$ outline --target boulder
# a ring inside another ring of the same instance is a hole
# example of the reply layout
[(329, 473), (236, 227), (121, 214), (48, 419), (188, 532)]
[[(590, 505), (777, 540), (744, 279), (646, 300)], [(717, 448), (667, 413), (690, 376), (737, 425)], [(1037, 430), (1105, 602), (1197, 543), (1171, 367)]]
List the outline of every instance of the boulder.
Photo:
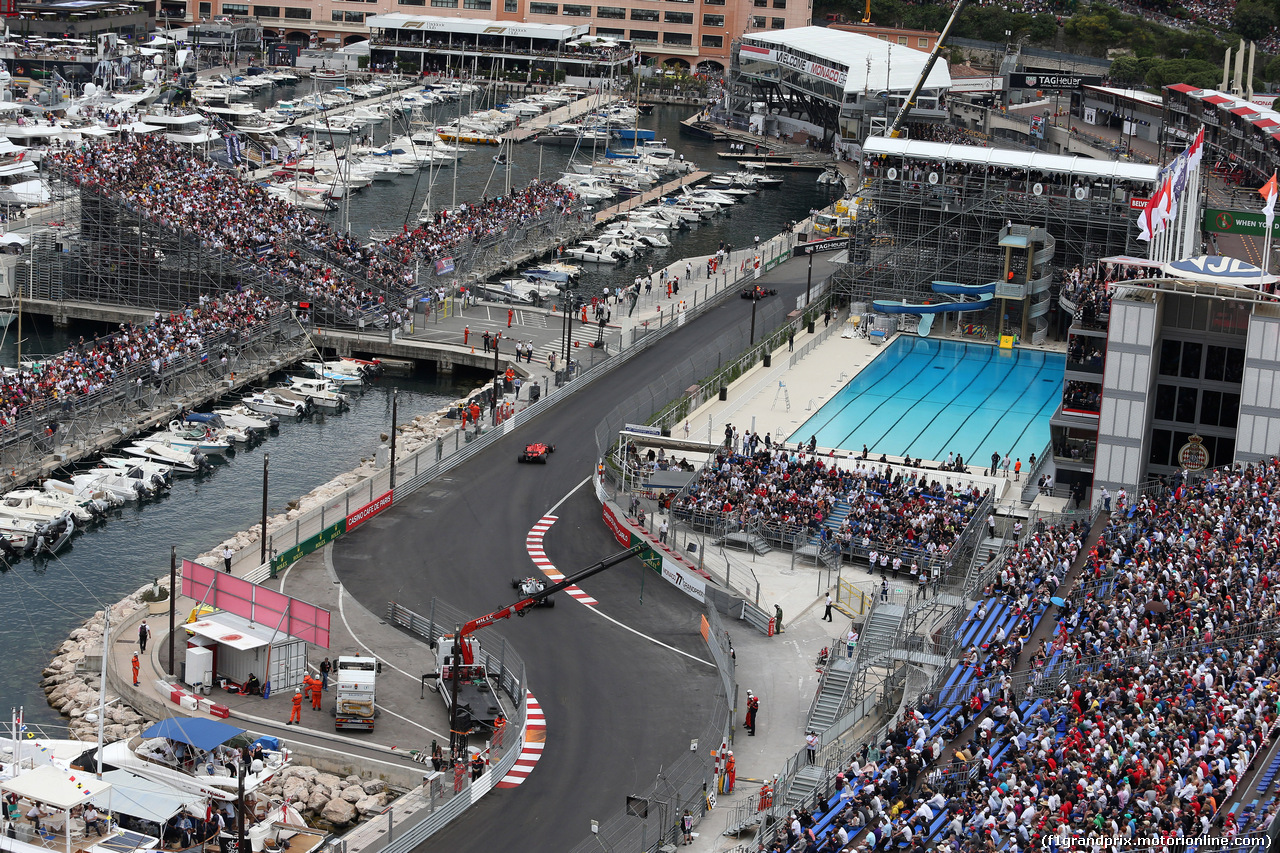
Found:
[(360, 776), (352, 774), (346, 777), (343, 781), (343, 785), (344, 787), (352, 785), (361, 785), (363, 781)]
[(297, 800), (306, 801), (310, 792), (310, 787), (306, 780), (294, 777), (285, 780), (282, 790), (282, 795), (289, 800)]
[(354, 804), (358, 802), (366, 796), (360, 786), (352, 786), (343, 789), (339, 796), (343, 800), (349, 803)]
[(386, 804), (387, 799), (385, 794), (380, 793), (362, 797), (355, 805), (356, 811), (363, 816), (370, 816), (378, 814), (382, 811)]
[(386, 783), (379, 779), (373, 779), (363, 782), (362, 787), (363, 791), (369, 795), (379, 794), (383, 792), (387, 789)]
[(306, 809), (318, 814), (322, 811), (329, 802), (331, 798), (319, 790), (312, 792), (311, 797), (305, 802)]
[(321, 812), (321, 817), (336, 828), (345, 827), (357, 819), (357, 811), (353, 804), (341, 798), (334, 798), (325, 805)]
[(323, 786), (331, 790), (335, 790), (342, 786), (342, 779), (338, 776), (334, 774), (320, 772), (315, 779), (314, 784)]

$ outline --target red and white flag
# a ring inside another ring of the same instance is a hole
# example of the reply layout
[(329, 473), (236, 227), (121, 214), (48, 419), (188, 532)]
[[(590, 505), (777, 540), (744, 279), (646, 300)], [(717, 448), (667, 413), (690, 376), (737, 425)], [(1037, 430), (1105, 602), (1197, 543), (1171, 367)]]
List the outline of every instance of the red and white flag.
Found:
[(1270, 232), (1274, 220), (1277, 196), (1278, 192), (1277, 179), (1277, 175), (1275, 171), (1268, 181), (1258, 192), (1265, 200), (1263, 211), (1265, 218), (1267, 231)]
[(1204, 129), (1202, 125), (1186, 152), (1188, 169), (1193, 169), (1199, 165), (1203, 156), (1204, 148)]

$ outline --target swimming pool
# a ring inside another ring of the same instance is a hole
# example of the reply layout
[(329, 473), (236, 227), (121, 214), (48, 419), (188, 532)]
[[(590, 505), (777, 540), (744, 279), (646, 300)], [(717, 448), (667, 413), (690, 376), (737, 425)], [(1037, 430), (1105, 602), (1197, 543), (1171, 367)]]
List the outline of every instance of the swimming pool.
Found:
[(818, 446), (860, 451), (864, 443), (873, 453), (944, 461), (950, 451), (960, 455), (972, 466), (988, 466), (992, 452), (1026, 461), (1031, 453), (1041, 454), (1049, 438), (1049, 419), (1061, 399), (1065, 354), (1021, 349), (1001, 350), (993, 346), (899, 335), (892, 343), (790, 436), (789, 442), (803, 442), (816, 435)]

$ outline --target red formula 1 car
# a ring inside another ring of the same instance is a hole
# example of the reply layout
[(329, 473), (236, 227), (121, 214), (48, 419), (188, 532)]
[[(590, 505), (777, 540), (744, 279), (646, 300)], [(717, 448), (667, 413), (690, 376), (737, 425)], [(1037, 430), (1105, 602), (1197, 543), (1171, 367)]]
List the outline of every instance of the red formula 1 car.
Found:
[(550, 453), (554, 452), (555, 446), (541, 443), (531, 443), (526, 445), (525, 449), (518, 458), (518, 462), (537, 462), (545, 464)]

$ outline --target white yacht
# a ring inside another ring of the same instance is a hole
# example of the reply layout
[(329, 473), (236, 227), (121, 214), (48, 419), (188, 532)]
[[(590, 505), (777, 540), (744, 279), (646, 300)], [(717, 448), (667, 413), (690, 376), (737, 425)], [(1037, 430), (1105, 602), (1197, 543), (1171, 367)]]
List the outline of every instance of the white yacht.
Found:
[(337, 387), (327, 379), (307, 377), (290, 376), (288, 389), (304, 397), (313, 403), (316, 407), (333, 410), (338, 410), (346, 407), (348, 403), (348, 398), (346, 394), (339, 391)]
[(243, 398), (244, 404), (253, 411), (262, 414), (278, 416), (294, 416), (299, 417), (305, 414), (310, 409), (309, 400), (299, 399), (296, 394), (287, 396), (278, 392), (282, 389), (267, 390), (250, 394)]
[[(102, 763), (178, 789), (222, 801), (238, 799), (237, 750), (225, 744), (244, 734), (244, 730), (213, 720), (195, 717), (172, 717), (154, 724), (132, 739), (106, 744), (102, 749)], [(244, 777), (244, 792), (251, 795), (288, 765), (292, 755), (283, 747), (277, 751), (264, 751), (265, 760), (254, 762)]]

